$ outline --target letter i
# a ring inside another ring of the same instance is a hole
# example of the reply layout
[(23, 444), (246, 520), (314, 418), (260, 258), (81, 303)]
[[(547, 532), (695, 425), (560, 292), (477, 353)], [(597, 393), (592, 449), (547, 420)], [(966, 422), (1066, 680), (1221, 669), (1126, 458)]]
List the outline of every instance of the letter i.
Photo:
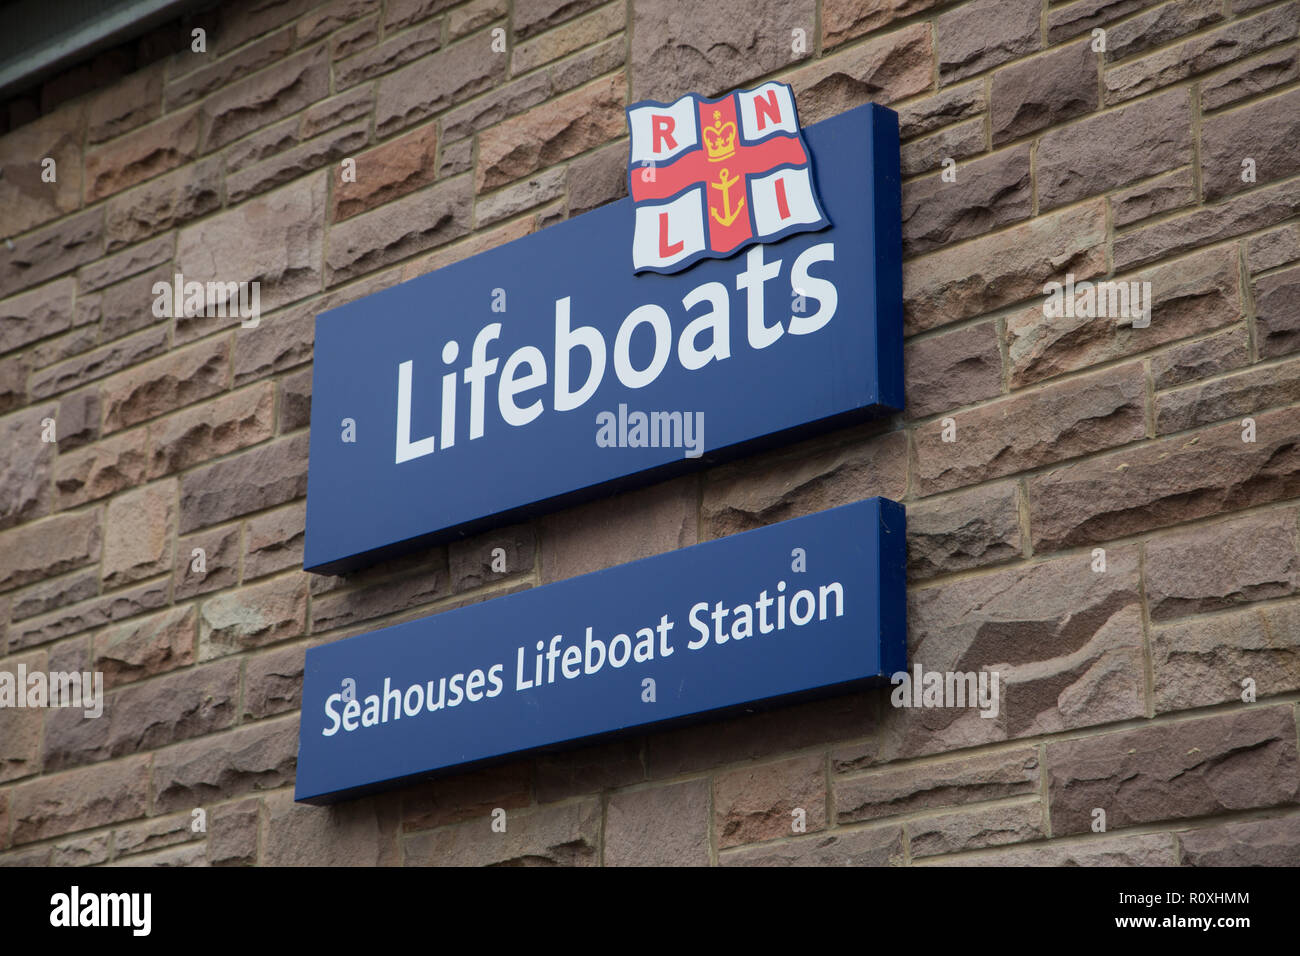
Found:
[[(453, 371), (443, 376), (442, 383), (441, 447), (445, 449), (453, 445), (455, 441), (455, 393), (457, 373)], [(459, 348), (456, 341), (448, 341), (444, 347), (442, 354), (444, 364), (449, 365), (457, 359)]]
[(542, 641), (538, 641), (536, 646), (538, 653), (536, 659), (535, 686), (539, 687), (542, 685), (543, 653), (544, 645)]

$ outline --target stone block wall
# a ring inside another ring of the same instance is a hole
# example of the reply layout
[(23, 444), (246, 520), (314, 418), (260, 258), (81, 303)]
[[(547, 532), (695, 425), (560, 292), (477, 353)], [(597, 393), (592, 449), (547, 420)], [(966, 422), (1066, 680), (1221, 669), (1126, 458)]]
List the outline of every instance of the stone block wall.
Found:
[[(1106, 864), (1300, 863), (1300, 3), (1295, 0), (467, 0), (239, 0), (202, 17), (207, 52), (181, 49), (86, 87), (55, 83), (9, 107), (0, 138), (0, 554), (0, 670), (101, 670), (108, 688), (105, 715), (0, 708), (0, 864), (16, 864)], [(626, 103), (752, 86), (769, 78), (792, 83), (805, 124), (873, 100), (901, 114), (907, 412), (337, 578), (301, 571), (314, 315), (617, 199), (625, 193)], [(292, 802), (304, 652), (307, 647), (874, 495), (903, 500), (909, 513), (909, 657), (929, 670), (998, 670), (1001, 712), (894, 708), (883, 688), (506, 764), (321, 810)], [(154, 317), (152, 284), (174, 275), (261, 282), (262, 322)], [(1044, 315), (1044, 285), (1067, 277), (1151, 282), (1151, 324)], [(507, 833), (490, 831), (493, 809), (507, 811)], [(489, 568), (496, 547), (507, 552), (505, 575)]]

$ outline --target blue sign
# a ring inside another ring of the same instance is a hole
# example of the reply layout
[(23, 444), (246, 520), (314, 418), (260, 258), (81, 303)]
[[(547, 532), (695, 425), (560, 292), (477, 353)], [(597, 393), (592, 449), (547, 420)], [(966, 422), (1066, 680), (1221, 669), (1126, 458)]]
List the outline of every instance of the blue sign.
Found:
[[(869, 104), (804, 130), (827, 227), (747, 247), (724, 259), (707, 258), (674, 275), (633, 271), (633, 199), (627, 199), (318, 316), (316, 326), (304, 567), (331, 574), (505, 523), (903, 408), (899, 156), (897, 114)], [(778, 212), (794, 210), (803, 168), (767, 174), (790, 179), (784, 202), (764, 200)], [(775, 190), (774, 181), (731, 192), (734, 213), (743, 197)]]
[(779, 698), (804, 697), (887, 678), (906, 666), (904, 510), (900, 504), (875, 498), (324, 645), (306, 651), (295, 800), (320, 804), (510, 755)]

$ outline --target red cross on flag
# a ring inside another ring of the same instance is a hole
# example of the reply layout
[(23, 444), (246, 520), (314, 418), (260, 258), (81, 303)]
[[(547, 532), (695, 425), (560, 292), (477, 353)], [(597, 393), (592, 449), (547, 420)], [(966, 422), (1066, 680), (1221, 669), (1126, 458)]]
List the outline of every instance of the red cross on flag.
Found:
[(796, 232), (815, 231), (830, 224), (818, 200), (809, 152), (801, 135), (792, 89), (784, 83), (770, 82), (755, 89), (738, 91), (713, 101), (690, 93), (670, 104), (644, 100), (627, 108), (630, 137), (629, 185), (634, 208), (633, 271), (679, 272), (704, 257), (724, 257), (755, 242), (770, 242)]

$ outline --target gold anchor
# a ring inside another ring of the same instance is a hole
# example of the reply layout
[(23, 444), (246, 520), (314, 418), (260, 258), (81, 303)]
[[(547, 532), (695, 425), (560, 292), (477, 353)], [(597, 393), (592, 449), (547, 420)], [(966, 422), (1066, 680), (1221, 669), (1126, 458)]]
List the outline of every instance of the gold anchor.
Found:
[(723, 192), (724, 210), (723, 215), (719, 215), (716, 209), (710, 208), (711, 215), (723, 226), (730, 226), (735, 220), (746, 203), (743, 197), (734, 211), (730, 208), (729, 197), (731, 187), (740, 181), (740, 177), (730, 177), (728, 168), (721, 168), (720, 173), (720, 178), (719, 182), (708, 184), (713, 188), (719, 189)]

